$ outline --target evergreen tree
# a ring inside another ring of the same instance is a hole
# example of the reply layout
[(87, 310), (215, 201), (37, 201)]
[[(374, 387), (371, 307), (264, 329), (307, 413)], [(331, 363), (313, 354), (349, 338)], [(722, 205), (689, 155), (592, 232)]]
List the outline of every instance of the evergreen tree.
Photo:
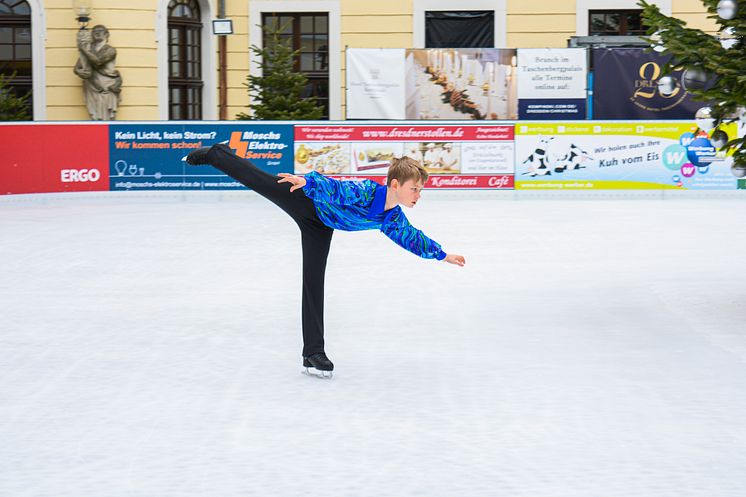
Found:
[[(714, 103), (700, 109), (695, 117), (700, 130), (708, 131), (723, 123), (737, 122), (742, 129), (746, 124), (746, 53), (744, 39), (746, 35), (746, 0), (702, 0), (710, 18), (715, 19), (720, 29), (716, 38), (700, 30), (687, 27), (685, 21), (662, 14), (657, 6), (642, 0), (638, 4), (644, 8), (643, 19), (656, 50), (669, 52), (673, 56), (662, 71), (663, 75), (672, 72), (675, 67), (688, 69), (695, 73), (699, 71), (702, 77), (686, 88), (699, 100), (706, 100)], [(713, 143), (732, 153), (732, 172), (739, 177), (746, 177), (746, 137), (731, 137), (727, 143)]]
[(17, 121), (30, 120), (29, 105), (30, 92), (20, 97), (17, 97), (10, 86), (10, 81), (15, 77), (15, 72), (9, 76), (0, 73), (0, 121)]
[(295, 60), (300, 51), (293, 51), (289, 43), (280, 37), (283, 27), (271, 26), (263, 26), (267, 42), (263, 49), (253, 45), (249, 48), (261, 61), (262, 76), (249, 75), (245, 84), (248, 88), (251, 101), (249, 107), (254, 114), (239, 113), (236, 119), (279, 120), (313, 120), (322, 118), (323, 109), (316, 101), (314, 97), (303, 97), (302, 93), (308, 84), (307, 76), (294, 70)]

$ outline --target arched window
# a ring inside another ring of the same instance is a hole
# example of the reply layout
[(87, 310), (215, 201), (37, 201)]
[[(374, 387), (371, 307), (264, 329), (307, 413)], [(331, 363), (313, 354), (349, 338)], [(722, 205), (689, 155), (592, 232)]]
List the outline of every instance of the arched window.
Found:
[(169, 118), (176, 120), (202, 120), (202, 92), (203, 88), (201, 54), (201, 35), (202, 27), (200, 10), (197, 0), (171, 0), (168, 7), (168, 38), (169, 54), (168, 58), (169, 76)]
[[(9, 77), (15, 73), (15, 77), (10, 81), (10, 87), (16, 95), (21, 96), (32, 91), (32, 47), (31, 24), (31, 10), (28, 3), (24, 0), (0, 0), (0, 73)], [(33, 114), (31, 98), (29, 98), (29, 112)]]

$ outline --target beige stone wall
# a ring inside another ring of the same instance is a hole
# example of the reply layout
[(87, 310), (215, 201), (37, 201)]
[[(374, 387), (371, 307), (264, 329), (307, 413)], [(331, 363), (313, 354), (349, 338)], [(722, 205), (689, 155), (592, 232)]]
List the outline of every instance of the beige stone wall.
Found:
[(249, 70), (249, 21), (248, 14), (249, 10), (247, 1), (226, 0), (226, 17), (232, 19), (233, 23), (234, 34), (227, 37), (227, 94), (228, 106), (227, 113), (228, 119), (234, 119), (237, 113), (248, 112), (248, 89), (245, 85)]
[[(94, 0), (91, 26), (101, 23), (110, 29), (110, 42), (118, 51), (117, 65), (124, 79), (123, 100), (117, 116), (122, 120), (159, 120), (162, 110), (159, 101), (163, 92), (159, 87), (157, 19), (159, 0)], [(46, 39), (45, 44), (47, 120), (88, 120), (88, 115), (83, 103), (81, 82), (71, 71), (78, 57), (75, 45), (77, 26), (70, 0), (45, 0)], [(413, 46), (413, 0), (378, 0), (371, 2), (356, 0), (340, 0), (341, 27), (340, 74), (342, 102), (344, 116), (345, 47), (366, 48), (409, 48)], [(507, 0), (506, 31), (506, 47), (565, 47), (569, 37), (574, 36), (576, 27), (575, 0)], [(233, 20), (234, 34), (227, 37), (228, 118), (232, 120), (237, 113), (246, 111), (249, 99), (245, 84), (249, 69), (249, 46), (257, 41), (249, 38), (250, 27), (260, 20), (249, 19), (249, 0), (226, 0), (226, 16)], [(708, 19), (700, 0), (673, 0), (673, 15), (687, 21), (690, 26), (715, 32), (715, 22)], [(217, 0), (209, 0), (213, 18), (217, 16)], [(205, 24), (204, 29), (210, 30), (211, 26)]]
[(701, 1), (699, 0), (673, 0), (672, 9), (673, 16), (685, 21), (688, 27), (705, 31), (713, 34), (717, 32), (717, 23), (712, 19), (707, 18), (708, 15)]
[[(117, 66), (123, 78), (122, 102), (118, 112), (118, 120), (149, 120), (158, 118), (157, 63), (156, 53), (155, 22), (156, 9), (154, 0), (94, 0), (91, 26), (103, 23), (110, 31), (109, 43), (117, 49)], [(78, 57), (76, 46), (77, 23), (70, 0), (45, 0), (47, 33), (46, 42), (47, 120), (89, 120), (83, 101), (81, 80), (73, 73), (72, 69)]]
[(412, 1), (383, 0), (368, 1), (342, 0), (341, 17), (341, 38), (342, 50), (339, 54), (342, 68), (341, 75), (342, 115), (345, 115), (346, 72), (344, 47), (365, 48), (412, 48)]
[(575, 35), (575, 0), (541, 0), (528, 2), (524, 0), (508, 0), (507, 9), (507, 46), (519, 48), (559, 48), (567, 46), (567, 41), (570, 37)]

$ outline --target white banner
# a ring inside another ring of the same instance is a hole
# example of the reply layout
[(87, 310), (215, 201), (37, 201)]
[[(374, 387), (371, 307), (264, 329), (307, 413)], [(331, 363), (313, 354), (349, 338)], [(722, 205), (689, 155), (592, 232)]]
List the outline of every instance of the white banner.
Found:
[(518, 72), (519, 76), (518, 99), (586, 99), (587, 60), (586, 49), (578, 48), (547, 49), (543, 48), (535, 49), (518, 49)]
[(346, 114), (348, 119), (395, 119), (402, 120), (406, 118), (405, 91), (405, 49), (355, 49), (349, 48), (346, 52), (347, 97), (346, 101), (347, 109)]

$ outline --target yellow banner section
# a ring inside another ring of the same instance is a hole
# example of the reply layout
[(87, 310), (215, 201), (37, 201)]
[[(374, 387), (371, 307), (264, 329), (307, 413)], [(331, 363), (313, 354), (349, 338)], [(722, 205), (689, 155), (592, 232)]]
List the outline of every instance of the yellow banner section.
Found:
[(515, 190), (539, 190), (543, 191), (554, 190), (582, 190), (603, 189), (610, 190), (617, 189), (621, 190), (626, 189), (644, 190), (679, 189), (686, 189), (677, 186), (659, 183), (642, 182), (632, 181), (618, 181), (610, 180), (566, 181), (556, 180), (554, 181), (516, 181), (515, 186)]
[(696, 123), (678, 122), (652, 122), (648, 123), (632, 122), (592, 122), (534, 123), (517, 123), (515, 129), (516, 135), (585, 135), (612, 136), (616, 135), (656, 137), (677, 140), (684, 132), (694, 132), (697, 128)]

